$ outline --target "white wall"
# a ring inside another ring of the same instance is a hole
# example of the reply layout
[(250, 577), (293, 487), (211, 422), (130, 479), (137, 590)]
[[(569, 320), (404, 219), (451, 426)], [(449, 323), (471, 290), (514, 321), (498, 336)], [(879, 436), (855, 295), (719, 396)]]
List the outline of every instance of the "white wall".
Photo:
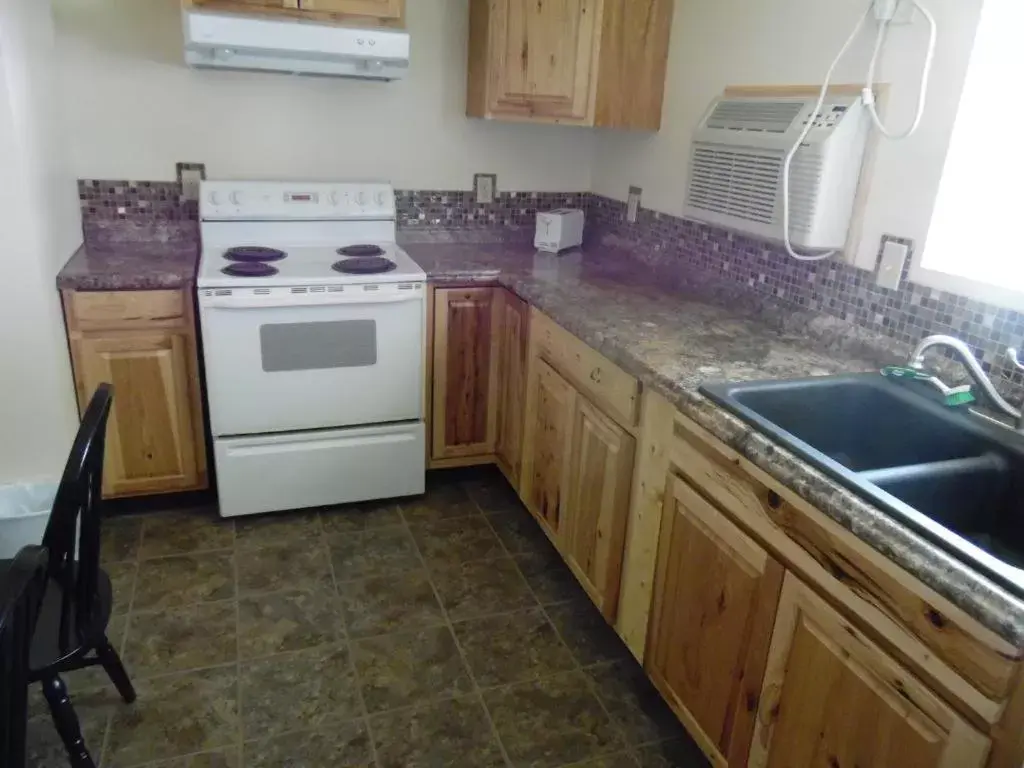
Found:
[[(624, 201), (631, 183), (643, 187), (643, 206), (678, 216), (682, 211), (692, 131), (713, 98), (729, 85), (776, 84), (820, 84), (831, 61), (870, 0), (676, 0), (663, 126), (658, 135), (634, 135), (602, 131), (594, 150), (593, 191)], [(903, 142), (883, 142), (879, 149), (859, 252), (854, 257), (858, 266), (873, 266), (882, 233), (912, 238), (920, 244), (926, 235), (977, 24), (982, 0), (924, 0), (940, 22), (939, 41), (925, 121), (917, 135)], [(927, 36), (923, 19), (911, 26), (893, 28), (878, 79), (891, 83), (889, 123), (897, 129), (907, 125), (916, 104), (921, 64)], [(837, 71), (837, 83), (863, 83), (876, 28), (872, 23)]]
[(53, 76), (54, 40), (49, 5), (45, 0), (0, 0), (0, 168), (4, 169), (0, 189), (0, 262), (5, 270), (0, 293), (0, 484), (31, 478), (59, 477), (77, 422), (74, 391), (55, 281), (57, 271), (81, 240), (75, 181), (69, 172), (57, 134)]
[(54, 0), (62, 66), (62, 87), (74, 172), (79, 178), (172, 179), (176, 161), (206, 162), (210, 178), (385, 178), (401, 188), (470, 189), (474, 172), (497, 172), (499, 190), (588, 191), (594, 133), (583, 129), (493, 123), (465, 118), (467, 0), (408, 0), (408, 24), (413, 50), (410, 76), (402, 82), (385, 83), (253, 73), (194, 71), (184, 66), (178, 0)]

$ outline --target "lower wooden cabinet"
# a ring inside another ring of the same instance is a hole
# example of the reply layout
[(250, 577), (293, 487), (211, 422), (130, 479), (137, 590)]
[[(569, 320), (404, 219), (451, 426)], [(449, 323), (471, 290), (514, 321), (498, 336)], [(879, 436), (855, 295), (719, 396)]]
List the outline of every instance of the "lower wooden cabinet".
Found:
[(496, 457), (497, 464), (514, 488), (519, 489), (522, 461), (522, 441), (528, 348), (529, 322), (529, 306), (509, 291), (499, 290), (498, 295), (498, 326), (495, 332), (498, 378)]
[(575, 389), (544, 361), (538, 358), (532, 361), (527, 387), (523, 441), (523, 457), (520, 495), (527, 507), (554, 539), (559, 531), (571, 449), (573, 418), (577, 395)]
[(782, 766), (855, 766), (862, 768), (977, 768), (984, 766), (991, 743), (919, 681), (791, 573), (787, 575), (783, 586), (758, 709), (756, 728), (749, 761), (751, 768)]
[(431, 460), (479, 458), (491, 462), (496, 448), (498, 379), (494, 337), (498, 306), (497, 297), (500, 289), (485, 288), (437, 289), (434, 293), (434, 306), (432, 438)]
[(108, 498), (202, 489), (207, 487), (205, 439), (198, 371), (198, 358), (191, 298), (186, 292), (166, 291), (86, 293), (66, 292), (64, 302), (78, 402), (83, 410), (99, 383), (113, 384), (114, 398), (107, 433), (102, 494)]
[(558, 539), (564, 558), (598, 608), (610, 621), (614, 619), (618, 600), (635, 451), (635, 439), (578, 393), (573, 408), (566, 491)]
[(277, 14), (299, 19), (367, 26), (403, 27), (405, 23), (405, 10), (406, 0), (182, 0), (184, 7), (196, 6), (215, 11), (244, 14), (253, 11), (263, 14)]
[(717, 752), (729, 765), (744, 765), (753, 731), (756, 707), (784, 571), (782, 566), (685, 482), (670, 474), (666, 486), (645, 665), (654, 683), (692, 731), (698, 729), (706, 741), (703, 747)]

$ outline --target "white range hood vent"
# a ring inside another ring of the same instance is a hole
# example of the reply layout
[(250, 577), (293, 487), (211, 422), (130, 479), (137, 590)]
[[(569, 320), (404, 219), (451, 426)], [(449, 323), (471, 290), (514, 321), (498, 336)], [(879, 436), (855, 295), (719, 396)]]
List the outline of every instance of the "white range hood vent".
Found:
[(400, 31), (354, 28), (295, 20), (276, 20), (183, 10), (186, 61), (190, 66), (247, 70), (260, 70), (296, 74), (310, 74), (383, 80), (393, 80), (403, 78), (408, 71), (410, 45), (409, 34)]

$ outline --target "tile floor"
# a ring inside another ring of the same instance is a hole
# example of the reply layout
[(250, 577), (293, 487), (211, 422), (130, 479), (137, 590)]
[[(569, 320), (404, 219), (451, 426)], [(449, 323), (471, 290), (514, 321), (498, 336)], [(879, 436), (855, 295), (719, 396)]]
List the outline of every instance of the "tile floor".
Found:
[[(431, 474), (424, 498), (225, 522), (208, 511), (172, 512), (112, 520), (105, 526), (103, 555), (115, 589), (115, 614), (108, 634), (121, 651), (140, 695), (137, 704), (125, 706), (98, 667), (66, 676), (92, 754), (107, 768), (149, 765), (165, 768), (311, 768), (435, 766), (586, 766), (590, 768), (701, 766), (706, 763), (610, 628), (606, 625), (501, 476), (490, 471)], [(28, 765), (36, 768), (67, 765), (41, 697), (34, 694)]]

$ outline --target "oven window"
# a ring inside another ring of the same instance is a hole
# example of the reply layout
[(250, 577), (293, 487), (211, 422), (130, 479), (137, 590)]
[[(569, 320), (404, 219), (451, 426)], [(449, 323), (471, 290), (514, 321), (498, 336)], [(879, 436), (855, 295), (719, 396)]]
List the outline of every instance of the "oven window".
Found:
[(262, 364), (264, 372), (276, 372), (371, 366), (377, 363), (376, 321), (363, 319), (343, 321), (269, 324), (260, 327), (260, 336)]

